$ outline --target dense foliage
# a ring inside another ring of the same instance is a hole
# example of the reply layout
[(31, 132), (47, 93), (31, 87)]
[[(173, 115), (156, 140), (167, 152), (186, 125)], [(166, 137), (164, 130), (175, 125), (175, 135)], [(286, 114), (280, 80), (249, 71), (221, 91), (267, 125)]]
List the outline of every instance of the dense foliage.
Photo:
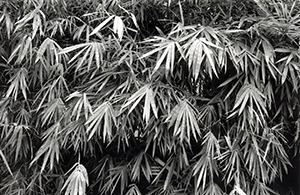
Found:
[(7, 194), (117, 194), (135, 195), (142, 194), (208, 194), (212, 195), (229, 194), (252, 195), (277, 194), (270, 186), (287, 172), (292, 156), (298, 152), (300, 127), (299, 106), (300, 67), (300, 16), (299, 3), (290, 1), (271, 1), (263, 2), (256, 0), (233, 1), (115, 0), (1, 0), (0, 5), (0, 144), (0, 194)]

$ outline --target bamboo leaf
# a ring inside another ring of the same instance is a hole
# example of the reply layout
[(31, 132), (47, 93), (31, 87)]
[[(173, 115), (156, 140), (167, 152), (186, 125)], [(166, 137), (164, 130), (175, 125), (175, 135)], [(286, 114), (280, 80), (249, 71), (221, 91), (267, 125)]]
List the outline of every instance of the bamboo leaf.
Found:
[(162, 63), (165, 59), (168, 53), (168, 45), (160, 57), (158, 61), (157, 61), (152, 73), (152, 75), (158, 70)]
[(118, 35), (119, 41), (122, 41), (122, 39), (124, 32), (124, 24), (122, 20), (119, 16), (115, 16), (114, 21), (113, 29), (114, 33), (116, 33)]
[(89, 184), (88, 176), (86, 168), (81, 164), (77, 163), (67, 172), (70, 172), (74, 167), (74, 169), (64, 184), (61, 190), (61, 193), (66, 187), (65, 195), (84, 195), (86, 192), (86, 186), (90, 185)]
[(66, 110), (65, 106), (63, 102), (59, 97), (58, 99), (54, 99), (54, 100), (46, 104), (44, 109), (41, 115), (42, 115), (42, 122), (41, 126), (43, 127), (44, 125), (49, 124), (54, 122), (54, 123), (58, 122), (58, 121)]
[(12, 177), (13, 175), (13, 174), (7, 161), (5, 156), (2, 151), (1, 149), (0, 151), (0, 155), (6, 167), (11, 175)]
[(129, 189), (126, 193), (125, 195), (142, 195), (138, 187), (134, 184), (131, 184), (127, 187), (129, 187)]
[(27, 99), (27, 93), (26, 91), (28, 90), (27, 83), (27, 78), (28, 72), (26, 68), (24, 67), (23, 67), (16, 71), (16, 72), (13, 76), (9, 81), (11, 83), (6, 93), (6, 97), (10, 97), (12, 95), (14, 100), (16, 100), (19, 93), (19, 91), (21, 91), (23, 96), (26, 101)]
[(246, 194), (241, 188), (236, 185), (234, 188), (235, 191), (240, 195), (246, 195)]
[[(126, 102), (121, 108), (120, 113), (122, 113), (125, 109), (129, 109), (128, 114), (129, 115), (137, 106), (142, 100), (145, 96), (143, 111), (143, 120), (145, 120), (148, 125), (148, 123), (150, 118), (151, 108), (155, 117), (158, 118), (158, 116), (157, 111), (158, 113), (157, 107), (155, 101), (155, 95), (153, 90), (150, 85), (145, 85), (142, 87), (129, 98)], [(130, 109), (129, 107), (130, 105)]]
[(107, 18), (102, 22), (101, 23), (101, 24), (94, 29), (90, 34), (90, 36), (95, 34), (99, 32), (105, 25), (115, 17), (116, 16), (112, 15)]
[(173, 175), (174, 166), (175, 164), (173, 160), (168, 170), (168, 173), (166, 179), (164, 183), (164, 185), (163, 189), (166, 190), (167, 190), (168, 186), (169, 186)]
[[(97, 68), (100, 68), (100, 63), (103, 63), (103, 54), (106, 50), (104, 43), (96, 42), (91, 42), (89, 43), (83, 43), (72, 46), (63, 49), (58, 53), (60, 54), (64, 54), (76, 51), (76, 50), (81, 49), (81, 50), (72, 57), (69, 61), (69, 63), (74, 63), (76, 67), (76, 72), (83, 68), (84, 71), (89, 71), (94, 63), (93, 63), (95, 59), (96, 63), (95, 63)], [(82, 58), (80, 56), (83, 54)]]
[(147, 91), (148, 87), (148, 85), (146, 85), (142, 87), (131, 96), (130, 97), (126, 102), (121, 108), (121, 113), (124, 109), (128, 109), (129, 107), (129, 105), (133, 104), (130, 108), (128, 112), (129, 115), (135, 108), (139, 103), (141, 100), (145, 95)]
[(113, 125), (117, 124), (114, 112), (111, 103), (107, 102), (103, 102), (93, 113), (88, 119), (85, 124), (86, 125), (88, 126), (87, 131), (89, 134), (88, 140), (90, 140), (94, 135), (97, 131), (97, 134), (101, 136), (104, 142), (113, 140), (112, 139), (113, 134), (112, 129)]
[(173, 109), (166, 119), (166, 120), (169, 124), (168, 125), (169, 130), (173, 125), (174, 129), (174, 136), (180, 135), (180, 141), (186, 140), (190, 140), (190, 134), (191, 132), (194, 137), (196, 140), (198, 135), (199, 137), (201, 134), (200, 128), (197, 121), (196, 116), (196, 112), (194, 108), (185, 100), (178, 102), (178, 104)]
[(54, 166), (54, 161), (55, 159), (58, 164), (59, 162), (59, 157), (60, 153), (59, 144), (57, 137), (58, 133), (61, 131), (61, 127), (60, 122), (57, 122), (50, 127), (43, 133), (43, 137), (44, 143), (40, 147), (37, 152), (34, 159), (31, 161), (30, 166), (30, 167), (36, 162), (40, 159), (40, 157), (44, 155), (44, 157), (41, 169), (41, 173), (44, 171), (48, 161), (50, 162), (50, 170), (52, 170)]
[(158, 47), (150, 51), (149, 52), (144, 54), (140, 57), (138, 58), (141, 59), (148, 57), (157, 52), (161, 51), (169, 45), (165, 45), (161, 47)]

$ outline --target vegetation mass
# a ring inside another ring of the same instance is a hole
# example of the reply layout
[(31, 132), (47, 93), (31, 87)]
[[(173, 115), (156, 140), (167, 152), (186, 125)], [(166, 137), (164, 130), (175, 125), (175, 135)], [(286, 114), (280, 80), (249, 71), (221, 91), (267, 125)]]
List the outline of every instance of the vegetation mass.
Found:
[(263, 195), (278, 194), (272, 186), (286, 174), (294, 155), (298, 153), (300, 129), (299, 102), (300, 72), (300, 7), (298, 1), (270, 1), (248, 0), (237, 1), (207, 0), (64, 0), (1, 0), (0, 5), (0, 187), (0, 193), (5, 195), (64, 194), (68, 195), (97, 194), (152, 195), (161, 194), (168, 195), (201, 194), (205, 195), (236, 194)]

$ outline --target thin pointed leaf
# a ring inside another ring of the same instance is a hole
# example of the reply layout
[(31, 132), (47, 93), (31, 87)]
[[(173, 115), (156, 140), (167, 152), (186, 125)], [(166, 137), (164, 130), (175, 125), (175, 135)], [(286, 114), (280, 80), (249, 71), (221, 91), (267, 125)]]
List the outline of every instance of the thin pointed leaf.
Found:
[(112, 15), (110, 16), (106, 19), (98, 26), (90, 33), (90, 37), (91, 36), (97, 33), (111, 20), (116, 16)]

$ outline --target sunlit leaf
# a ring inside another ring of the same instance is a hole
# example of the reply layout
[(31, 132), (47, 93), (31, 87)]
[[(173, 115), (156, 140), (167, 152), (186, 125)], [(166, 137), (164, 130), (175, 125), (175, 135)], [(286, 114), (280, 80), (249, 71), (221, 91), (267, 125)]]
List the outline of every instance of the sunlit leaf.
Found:
[(261, 116), (263, 115), (267, 115), (268, 113), (266, 109), (266, 104), (264, 99), (266, 98), (264, 94), (257, 89), (256, 87), (251, 84), (246, 84), (248, 85), (244, 85), (239, 91), (236, 97), (236, 99), (232, 110), (234, 110), (238, 109), (238, 112), (233, 112), (229, 117), (229, 118), (233, 116), (234, 114), (238, 113), (239, 116), (245, 109), (245, 108), (248, 104), (252, 109), (254, 106), (255, 105)]
[(45, 104), (50, 102), (54, 100), (62, 97), (69, 89), (66, 80), (63, 75), (59, 75), (55, 80), (51, 80), (46, 83), (37, 93), (36, 97), (34, 101), (39, 103), (37, 110), (40, 110), (43, 106)]
[(157, 107), (155, 101), (155, 93), (151, 87), (150, 85), (146, 85), (142, 87), (130, 97), (122, 107), (121, 110), (122, 113), (124, 109), (129, 109), (128, 114), (130, 114), (139, 104), (143, 98), (145, 98), (144, 102), (143, 113), (143, 118), (146, 122), (147, 123), (149, 122), (151, 110), (150, 109), (151, 107), (152, 111), (152, 112), (157, 119), (158, 117), (157, 111), (158, 113)]
[(0, 151), (0, 155), (2, 159), (3, 160), (6, 167), (11, 175), (13, 176), (13, 174), (9, 165), (5, 156), (2, 151), (1, 149)]
[(61, 192), (66, 188), (65, 195), (82, 195), (86, 194), (86, 186), (90, 185), (89, 184), (88, 174), (86, 168), (81, 164), (77, 163), (68, 171), (71, 171), (74, 167), (74, 169), (68, 178), (65, 182), (64, 186), (62, 187)]
[(14, 160), (16, 163), (18, 159), (22, 158), (27, 157), (28, 151), (29, 151), (31, 146), (30, 140), (31, 139), (27, 137), (30, 130), (28, 126), (24, 125), (20, 125), (14, 124), (13, 126), (12, 124), (8, 131), (6, 137), (6, 147), (9, 147), (14, 153)]
[(119, 16), (115, 16), (114, 21), (113, 29), (114, 33), (116, 33), (117, 34), (120, 41), (121, 41), (124, 33), (124, 24), (122, 20)]
[(50, 169), (51, 170), (53, 169), (54, 165), (54, 161), (55, 159), (57, 163), (59, 163), (60, 147), (60, 145), (57, 138), (58, 133), (61, 129), (61, 126), (59, 122), (58, 122), (54, 124), (44, 132), (43, 138), (44, 142), (43, 143), (37, 152), (34, 159), (31, 161), (30, 166), (31, 166), (36, 162), (37, 162), (40, 157), (44, 155), (43, 162), (41, 169), (41, 171), (42, 173), (45, 169), (48, 161), (49, 161)]
[(217, 63), (215, 59), (217, 57), (215, 51), (214, 53), (213, 48), (222, 49), (216, 45), (207, 41), (205, 38), (198, 38), (200, 39), (195, 39), (187, 49), (186, 57), (188, 60), (188, 65), (193, 72), (193, 75), (196, 81), (200, 73), (203, 73), (203, 68), (207, 71), (211, 79), (213, 74), (214, 73), (218, 78)]
[(26, 68), (23, 67), (18, 70), (17, 70), (13, 76), (9, 81), (11, 83), (6, 93), (6, 97), (8, 97), (12, 96), (14, 100), (16, 100), (20, 91), (25, 99), (26, 101), (27, 97), (27, 89), (28, 91), (27, 82), (27, 78), (28, 72)]
[(98, 26), (92, 31), (90, 35), (94, 35), (95, 34), (99, 31), (110, 21), (116, 16), (112, 15), (107, 18)]
[(216, 195), (223, 194), (223, 192), (221, 188), (220, 188), (218, 184), (214, 183), (210, 183), (209, 185), (208, 183), (208, 186), (205, 190), (204, 194), (207, 195)]
[(6, 30), (7, 34), (7, 38), (10, 39), (12, 31), (13, 31), (14, 25), (12, 21), (12, 18), (8, 12), (7, 14), (7, 9), (6, 11), (5, 7), (2, 13), (2, 16), (0, 18), (0, 22), (4, 22), (3, 23), (5, 22)]
[(150, 182), (150, 179), (152, 175), (152, 171), (150, 165), (149, 158), (147, 154), (148, 153), (141, 152), (134, 158), (132, 162), (133, 163), (132, 172), (131, 170), (132, 180), (135, 181), (140, 181), (141, 175), (142, 172), (143, 174), (148, 181)]
[(145, 58), (154, 54), (158, 52), (158, 59), (152, 72), (152, 76), (155, 72), (157, 72), (165, 60), (165, 73), (166, 75), (170, 74), (173, 75), (175, 61), (176, 47), (178, 51), (179, 51), (182, 57), (184, 57), (182, 48), (181, 47), (178, 42), (161, 37), (157, 37), (146, 41), (144, 42), (159, 41), (161, 42), (153, 45), (154, 49), (142, 55), (140, 58), (141, 59)]
[(39, 31), (40, 32), (40, 36), (44, 34), (44, 25), (46, 17), (42, 10), (40, 10), (40, 7), (37, 7), (37, 8), (30, 12), (21, 19), (20, 20), (16, 22), (15, 32), (23, 28), (28, 22), (32, 20), (32, 38), (34, 38), (35, 37), (37, 32)]
[(192, 105), (191, 106), (187, 100), (182, 100), (177, 104), (169, 114), (166, 120), (168, 123), (168, 128), (174, 127), (174, 136), (179, 136), (180, 142), (185, 141), (189, 142), (190, 138), (191, 133), (196, 140), (197, 140), (201, 134), (200, 127), (199, 127), (197, 119), (196, 120), (197, 113), (195, 109)]
[(19, 64), (25, 59), (29, 59), (27, 60), (31, 61), (33, 56), (33, 52), (32, 37), (28, 35), (26, 35), (22, 37), (22, 41), (19, 42), (15, 47), (8, 60), (8, 63), (12, 62), (14, 58), (15, 60), (16, 56), (17, 58), (15, 62), (15, 63)]
[(120, 165), (110, 169), (110, 174), (107, 178), (108, 180), (103, 189), (106, 193), (109, 192), (114, 192), (114, 191), (119, 183), (120, 186), (120, 192), (122, 195), (125, 190), (125, 186), (126, 188), (128, 186), (129, 178), (129, 170), (127, 166), (125, 165)]
[[(37, 52), (37, 54), (35, 62), (36, 63), (39, 61), (41, 61), (44, 65), (45, 66), (47, 71), (50, 71), (50, 66), (52, 65), (56, 65), (60, 63), (62, 63), (61, 55), (59, 55), (59, 53), (62, 49), (59, 45), (58, 43), (57, 43), (53, 40), (49, 38), (46, 38), (40, 46)], [(66, 55), (64, 55), (64, 58), (66, 58)]]
[(130, 184), (129, 187), (130, 187), (128, 191), (127, 191), (125, 195), (142, 195), (138, 187), (134, 184)]
[(105, 102), (103, 103), (97, 107), (97, 109), (93, 111), (93, 113), (88, 119), (85, 124), (87, 125), (87, 131), (89, 134), (88, 140), (89, 140), (96, 134), (97, 134), (102, 137), (103, 141), (103, 142), (110, 141), (111, 141), (113, 134), (113, 125), (117, 125), (114, 111), (112, 106), (110, 102)]
[(73, 52), (80, 49), (70, 60), (69, 63), (74, 63), (77, 71), (81, 70), (83, 68), (87, 70), (88, 71), (92, 68), (93, 62), (97, 62), (95, 64), (98, 69), (99, 69), (101, 65), (100, 63), (103, 63), (104, 57), (104, 53), (106, 50), (106, 48), (104, 44), (99, 42), (92, 42), (88, 43), (82, 43), (68, 47), (64, 48), (59, 54), (64, 54), (68, 53)]
[(44, 126), (44, 125), (58, 122), (59, 120), (62, 116), (66, 110), (65, 106), (63, 102), (59, 97), (58, 99), (54, 99), (54, 100), (46, 104), (45, 103), (45, 107), (41, 114), (42, 126)]
[(87, 97), (87, 94), (85, 93), (82, 94), (77, 91), (71, 94), (70, 94), (66, 100), (67, 101), (71, 100), (69, 99), (73, 99), (77, 98), (78, 99), (76, 103), (75, 103), (73, 107), (72, 116), (76, 116), (76, 120), (78, 120), (81, 115), (81, 111), (83, 110), (84, 115), (87, 120), (89, 116), (89, 115), (93, 113), (91, 104), (90, 103)]

